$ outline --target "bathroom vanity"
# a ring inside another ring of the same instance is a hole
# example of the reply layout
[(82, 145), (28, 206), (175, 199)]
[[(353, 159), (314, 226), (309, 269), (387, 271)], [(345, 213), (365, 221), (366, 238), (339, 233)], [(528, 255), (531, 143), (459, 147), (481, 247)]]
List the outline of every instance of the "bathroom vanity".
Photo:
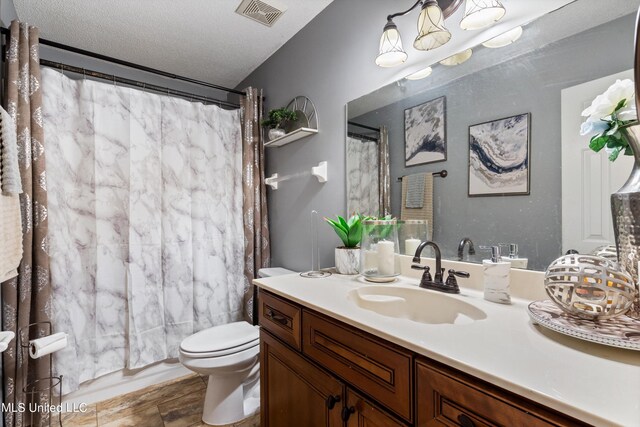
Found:
[(640, 363), (637, 352), (612, 349), (579, 341), (541, 330), (530, 323), (526, 310), (527, 301), (517, 298), (508, 306), (483, 301), (481, 292), (463, 287), (460, 295), (452, 296), (418, 288), (416, 279), (404, 277), (391, 285), (371, 285), (358, 277), (335, 275), (315, 280), (292, 275), (257, 280), (260, 291), (262, 426), (412, 426), (450, 425), (473, 426), (515, 426), (640, 425)]

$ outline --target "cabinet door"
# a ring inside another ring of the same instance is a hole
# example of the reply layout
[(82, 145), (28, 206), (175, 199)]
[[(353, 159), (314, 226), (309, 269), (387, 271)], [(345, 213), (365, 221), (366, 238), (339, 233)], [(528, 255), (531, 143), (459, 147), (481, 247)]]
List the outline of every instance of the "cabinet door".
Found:
[(307, 361), (263, 330), (261, 334), (261, 427), (292, 427), (296, 426), (315, 427), (337, 427), (342, 426), (341, 412), (344, 402), (344, 386), (334, 378)]
[(398, 421), (377, 406), (350, 389), (347, 392), (347, 403), (342, 410), (343, 418), (347, 418), (347, 427), (405, 427), (407, 425)]

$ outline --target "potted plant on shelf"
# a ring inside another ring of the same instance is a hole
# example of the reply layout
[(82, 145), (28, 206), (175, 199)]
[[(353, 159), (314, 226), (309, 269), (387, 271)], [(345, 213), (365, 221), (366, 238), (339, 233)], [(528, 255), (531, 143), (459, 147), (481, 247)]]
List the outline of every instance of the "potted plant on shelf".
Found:
[(338, 273), (347, 275), (358, 274), (359, 270), (360, 256), (360, 250), (359, 246), (362, 235), (362, 221), (368, 217), (355, 214), (347, 220), (338, 215), (336, 220), (325, 218), (325, 220), (335, 231), (342, 241), (343, 246), (335, 248), (335, 260), (336, 268)]
[(261, 122), (262, 126), (270, 128), (268, 135), (270, 141), (285, 135), (284, 125), (288, 122), (292, 122), (297, 120), (297, 113), (284, 107), (282, 108), (270, 110), (268, 114), (268, 119), (265, 119)]

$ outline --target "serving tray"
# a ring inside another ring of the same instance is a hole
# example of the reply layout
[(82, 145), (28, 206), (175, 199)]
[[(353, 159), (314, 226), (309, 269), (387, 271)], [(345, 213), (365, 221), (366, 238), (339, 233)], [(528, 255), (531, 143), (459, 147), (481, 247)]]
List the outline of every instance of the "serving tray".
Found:
[(640, 351), (640, 320), (636, 320), (627, 316), (621, 316), (607, 320), (594, 321), (579, 318), (569, 315), (550, 300), (542, 300), (530, 303), (528, 307), (529, 314), (533, 322), (551, 330), (576, 338), (609, 346)]

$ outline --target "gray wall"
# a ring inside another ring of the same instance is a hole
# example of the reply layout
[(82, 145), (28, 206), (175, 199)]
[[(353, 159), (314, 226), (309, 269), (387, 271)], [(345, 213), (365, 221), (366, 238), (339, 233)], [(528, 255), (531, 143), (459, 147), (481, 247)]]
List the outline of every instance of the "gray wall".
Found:
[[(490, 245), (505, 242), (519, 243), (521, 256), (529, 257), (530, 268), (541, 270), (561, 254), (561, 89), (632, 68), (633, 64), (633, 39), (635, 15), (627, 16), (562, 40), (504, 63), (469, 75), (444, 86), (423, 92), (354, 119), (358, 123), (374, 126), (387, 125), (389, 129), (392, 187), (392, 214), (400, 216), (401, 184), (396, 181), (397, 177), (409, 174), (447, 169), (450, 175), (445, 179), (436, 178), (434, 186), (434, 238), (443, 248), (443, 253), (453, 256), (461, 237), (468, 236), (478, 245)], [(529, 196), (484, 197), (468, 198), (468, 126), (526, 112), (531, 113), (531, 183)], [(441, 96), (446, 96), (447, 144), (447, 161), (405, 168), (404, 135), (404, 110)]]
[[(486, 73), (481, 74), (482, 85), (463, 88), (456, 83), (432, 92), (429, 98), (447, 94), (449, 160), (423, 169), (436, 170), (446, 166), (451, 175), (436, 186), (437, 214), (442, 219), (440, 227), (459, 231), (453, 234), (461, 234), (461, 224), (480, 223), (487, 227), (487, 233), (476, 238), (483, 242), (500, 227), (522, 245), (522, 252), (542, 255), (550, 251), (556, 256), (560, 249), (560, 160), (559, 151), (560, 89), (632, 67), (633, 25), (626, 25), (633, 20), (629, 16), (623, 32), (608, 26), (598, 28), (582, 38), (574, 37), (578, 44), (573, 48), (551, 47), (552, 51), (541, 60), (546, 65), (534, 73), (531, 61), (537, 61), (541, 51), (534, 52), (526, 58), (496, 67), (505, 77), (514, 74), (532, 76), (528, 82), (517, 84), (512, 80), (502, 82)], [(297, 270), (309, 269), (310, 237), (308, 213), (314, 208), (326, 217), (345, 213), (345, 103), (381, 87), (397, 79), (396, 71), (378, 68), (374, 63), (382, 19), (389, 11), (389, 1), (336, 0), (238, 86), (252, 85), (264, 88), (268, 108), (281, 106), (297, 95), (307, 95), (316, 103), (320, 119), (320, 134), (281, 148), (266, 149), (267, 176), (276, 172), (281, 175), (303, 171), (323, 160), (329, 161), (329, 182), (320, 185), (312, 176), (284, 182), (277, 191), (268, 190), (273, 264)], [(532, 176), (531, 195), (467, 199), (467, 125), (528, 111), (532, 111)], [(320, 224), (320, 245), (322, 266), (333, 265), (333, 249), (340, 241), (326, 225)], [(461, 116), (470, 99), (480, 106), (472, 116), (453, 123), (452, 118)], [(513, 212), (513, 219), (500, 223), (492, 221), (494, 211)], [(541, 213), (535, 225), (522, 220), (522, 215), (530, 210)], [(390, 149), (393, 157), (403, 156), (404, 137)], [(528, 243), (531, 236), (547, 235), (545, 243)], [(491, 101), (499, 86), (505, 100), (501, 103)], [(460, 236), (443, 236), (445, 245), (452, 245)], [(403, 174), (401, 169), (394, 168), (391, 179)], [(453, 206), (456, 199), (468, 202)]]
[[(379, 68), (374, 63), (378, 42), (386, 17), (395, 6), (386, 0), (336, 0), (248, 77), (239, 87), (251, 85), (265, 89), (267, 108), (283, 106), (297, 95), (306, 95), (315, 103), (319, 117), (319, 134), (280, 148), (268, 148), (266, 153), (267, 175), (277, 172), (282, 175), (304, 171), (324, 160), (328, 161), (329, 181), (321, 185), (314, 177), (305, 177), (281, 183), (277, 191), (269, 190), (270, 227), (272, 238), (272, 264), (300, 271), (308, 270), (310, 266), (311, 245), (309, 212), (314, 208), (323, 216), (345, 215), (346, 207), (345, 184), (345, 104), (350, 100), (361, 96), (396, 79), (397, 70)], [(339, 245), (339, 240), (328, 226), (323, 223), (319, 225), (320, 256), (322, 266), (333, 266), (333, 248)]]

